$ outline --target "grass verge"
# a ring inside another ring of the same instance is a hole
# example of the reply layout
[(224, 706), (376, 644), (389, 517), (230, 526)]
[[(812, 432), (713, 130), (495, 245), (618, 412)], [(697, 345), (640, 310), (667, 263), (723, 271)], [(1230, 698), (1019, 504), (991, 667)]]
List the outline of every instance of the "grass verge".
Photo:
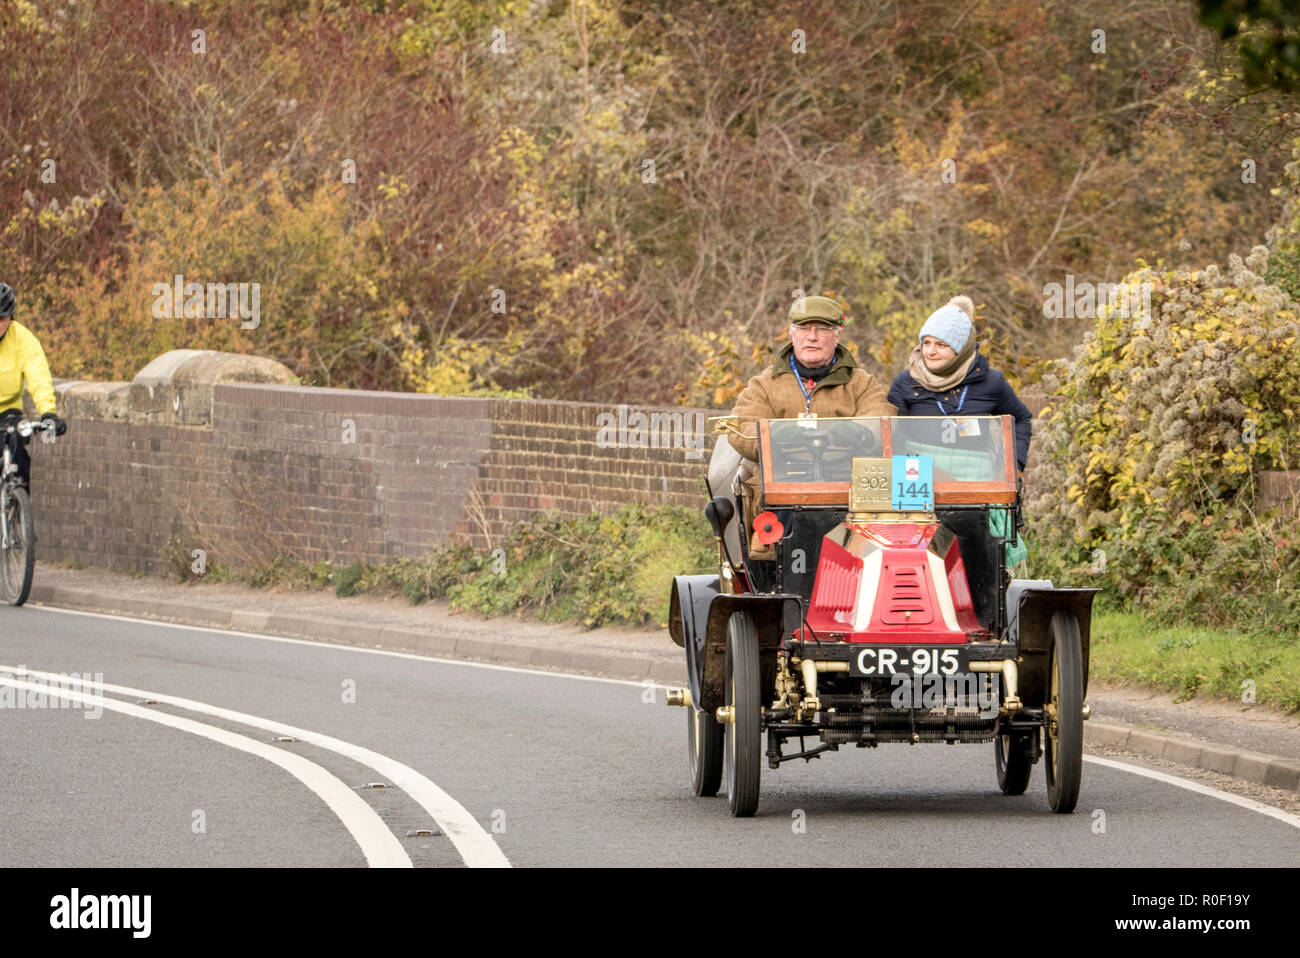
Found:
[(1292, 712), (1300, 711), (1300, 641), (1289, 633), (1259, 632), (1182, 625), (1162, 626), (1137, 613), (1105, 611), (1092, 619), (1089, 674), (1091, 679), (1116, 681), (1174, 692), (1178, 702), (1201, 696), (1236, 702), (1256, 701)]

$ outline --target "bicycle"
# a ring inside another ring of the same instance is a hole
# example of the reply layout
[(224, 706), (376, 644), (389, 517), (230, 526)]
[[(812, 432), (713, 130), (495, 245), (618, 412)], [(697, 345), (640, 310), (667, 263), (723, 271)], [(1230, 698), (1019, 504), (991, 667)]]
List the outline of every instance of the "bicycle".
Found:
[(4, 425), (3, 459), (0, 469), (0, 587), (8, 604), (14, 606), (22, 606), (29, 596), (35, 564), (35, 536), (33, 515), (29, 495), (18, 475), (18, 466), (10, 447), (9, 434), (16, 433), (20, 440), (26, 440), (35, 432), (56, 429), (54, 421), (17, 420)]

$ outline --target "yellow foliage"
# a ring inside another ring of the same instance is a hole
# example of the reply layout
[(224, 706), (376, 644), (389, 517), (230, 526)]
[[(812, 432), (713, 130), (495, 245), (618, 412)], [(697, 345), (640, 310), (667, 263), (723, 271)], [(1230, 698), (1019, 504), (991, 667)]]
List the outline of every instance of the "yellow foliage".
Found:
[[(114, 379), (127, 379), (158, 354), (173, 348), (204, 348), (275, 356), (315, 383), (328, 383), (338, 357), (401, 314), (402, 305), (378, 295), (387, 275), (370, 242), (373, 223), (351, 220), (342, 184), (324, 182), (297, 200), (291, 199), (284, 173), (246, 175), (236, 162), (221, 181), (195, 180), (169, 188), (149, 187), (129, 197), (124, 215), (131, 232), (122, 257), (93, 268), (81, 266), (62, 278), (61, 309), (71, 318), (49, 330), (46, 346), (57, 371)], [(170, 288), (179, 274), (184, 284), (246, 284), (257, 289), (257, 317), (245, 321), (237, 316), (184, 316), (182, 306), (160, 298), (156, 289)]]

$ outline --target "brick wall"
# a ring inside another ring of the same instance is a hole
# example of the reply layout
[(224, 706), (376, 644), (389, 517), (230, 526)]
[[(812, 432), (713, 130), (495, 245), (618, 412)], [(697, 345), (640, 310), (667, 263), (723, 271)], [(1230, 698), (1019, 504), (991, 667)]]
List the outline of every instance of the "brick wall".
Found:
[[(70, 420), (69, 433), (53, 444), (32, 443), (34, 486), (40, 558), (124, 571), (160, 573), (189, 567), (194, 549), (203, 549), (206, 564), (241, 564), (279, 556), (338, 561), (416, 557), (454, 537), (481, 547), (500, 542), (514, 524), (543, 509), (573, 516), (612, 511), (627, 502), (703, 506), (706, 456), (687, 457), (704, 410), (623, 407), (633, 428), (622, 436), (635, 444), (604, 448), (599, 439), (614, 441), (620, 407), (581, 403), (463, 398), (311, 388), (274, 383), (182, 382), (163, 377), (142, 389), (139, 376), (134, 384), (60, 383), (60, 407)], [(687, 422), (687, 434), (671, 433), (679, 448), (655, 448), (635, 431), (636, 413)]]
[[(653, 423), (653, 417), (673, 417), (688, 427), (686, 440), (699, 444), (697, 427), (704, 425), (704, 418), (727, 411), (601, 405), (550, 401), (490, 400), (487, 418), (490, 432), (470, 495), (471, 514), (458, 525), (459, 531), (481, 533), (484, 521), (494, 537), (541, 509), (574, 516), (613, 510), (628, 502), (647, 504), (667, 503), (702, 507), (706, 498), (704, 479), (711, 437), (705, 436), (706, 451), (691, 459), (685, 443), (671, 447), (680, 436), (677, 427), (661, 418), (650, 436), (641, 436), (636, 433), (637, 413)], [(624, 437), (645, 448), (602, 448), (601, 426), (610, 430), (602, 440), (617, 440), (618, 422), (624, 422)]]

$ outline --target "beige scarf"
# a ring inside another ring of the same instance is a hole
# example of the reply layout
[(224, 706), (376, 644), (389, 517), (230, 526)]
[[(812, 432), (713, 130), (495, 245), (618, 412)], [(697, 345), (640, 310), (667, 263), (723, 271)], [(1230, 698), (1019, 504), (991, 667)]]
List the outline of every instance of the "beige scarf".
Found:
[(960, 384), (967, 374), (976, 356), (977, 345), (973, 330), (964, 348), (951, 362), (934, 373), (926, 366), (922, 352), (922, 346), (918, 343), (912, 350), (909, 360), (909, 372), (913, 379), (927, 390), (934, 392), (943, 392), (951, 389)]

